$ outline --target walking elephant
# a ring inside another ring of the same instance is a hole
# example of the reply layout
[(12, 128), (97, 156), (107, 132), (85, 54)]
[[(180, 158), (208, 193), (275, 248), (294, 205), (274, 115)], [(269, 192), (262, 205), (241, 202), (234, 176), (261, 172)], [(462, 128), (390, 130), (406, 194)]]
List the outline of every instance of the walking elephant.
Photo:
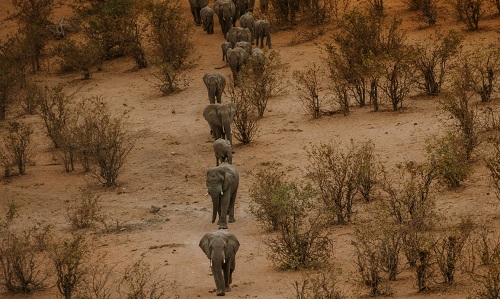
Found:
[(210, 261), (210, 266), (216, 286), (216, 296), (224, 296), (225, 292), (229, 292), (232, 281), (232, 276), (235, 266), (236, 254), (239, 248), (240, 244), (237, 238), (234, 234), (221, 230), (211, 233), (206, 233), (199, 242), (199, 246), (207, 256)]
[(208, 189), (208, 193), (211, 197), (213, 206), (212, 222), (213, 224), (217, 218), (219, 214), (219, 229), (227, 229), (227, 222), (231, 223), (235, 222), (234, 211), (235, 202), (237, 194), (239, 182), (239, 175), (237, 169), (232, 164), (222, 163), (221, 165), (213, 167), (209, 167), (206, 174), (206, 185)]
[(238, 47), (243, 48), (250, 56), (252, 53), (252, 47), (251, 43), (244, 41), (240, 41), (235, 44), (235, 48)]
[(200, 14), (203, 27), (203, 28), (207, 33), (208, 34), (213, 34), (214, 32), (214, 12), (209, 6), (205, 6), (205, 7), (201, 9)]
[(257, 20), (254, 24), (254, 32), (255, 44), (257, 48), (259, 45), (259, 39), (260, 41), (260, 48), (264, 48), (264, 37), (266, 37), (266, 41), (265, 46), (266, 44), (270, 50), (271, 46), (271, 40), (270, 25), (269, 21), (265, 20)]
[(214, 11), (218, 16), (219, 21), (224, 38), (226, 38), (227, 34), (231, 27), (235, 25), (236, 19), (236, 7), (232, 0), (216, 0), (214, 4)]
[(226, 38), (227, 41), (231, 43), (232, 48), (234, 48), (236, 43), (241, 41), (245, 41), (251, 43), (252, 41), (252, 34), (248, 28), (236, 27), (232, 27), (228, 32)]
[(189, 0), (191, 13), (192, 13), (194, 20), (197, 26), (201, 25), (201, 16), (200, 12), (202, 8), (207, 6), (209, 1), (210, 0)]
[(246, 61), (248, 54), (246, 50), (240, 47), (236, 47), (233, 49), (228, 49), (227, 54), (227, 60), (230, 66), (233, 76), (233, 80), (235, 85), (237, 85), (238, 79), (238, 74), (242, 66)]
[(222, 56), (222, 61), (228, 60), (227, 59), (227, 50), (230, 48), (232, 48), (231, 43), (226, 41), (227, 42), (225, 42), (221, 44)]
[(222, 162), (226, 162), (230, 164), (232, 164), (232, 150), (231, 143), (227, 140), (221, 138), (214, 141), (213, 147), (216, 160), (216, 166), (219, 166), (219, 161)]
[(232, 145), (232, 139), (231, 124), (233, 120), (236, 113), (236, 104), (231, 102), (232, 103), (216, 104), (210, 104), (204, 109), (203, 114), (204, 117), (209, 124), (211, 131), (213, 133), (214, 141), (220, 138), (227, 139)]
[(226, 83), (226, 80), (224, 76), (218, 73), (208, 73), (203, 76), (203, 81), (207, 89), (210, 103), (213, 104), (217, 101), (217, 103), (221, 103), (222, 94), (224, 91)]

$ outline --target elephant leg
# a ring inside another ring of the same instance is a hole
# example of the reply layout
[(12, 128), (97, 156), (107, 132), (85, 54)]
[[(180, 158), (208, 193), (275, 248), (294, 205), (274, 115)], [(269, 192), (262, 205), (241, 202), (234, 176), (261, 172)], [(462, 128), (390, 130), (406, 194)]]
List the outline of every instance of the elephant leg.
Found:
[(230, 275), (231, 277), (231, 271), (230, 266), (231, 262), (230, 260), (226, 260), (223, 271), (224, 273), (224, 279), (225, 289), (224, 287), (225, 292), (230, 292), (231, 290), (230, 286), (231, 280)]
[(228, 228), (227, 223), (227, 216), (231, 198), (231, 191), (227, 189), (222, 196), (220, 204), (220, 217), (219, 215), (220, 222), (219, 229), (226, 229)]
[(234, 213), (235, 201), (237, 193), (237, 190), (235, 190), (231, 195), (231, 196), (228, 207), (229, 221), (230, 223), (234, 223), (236, 221), (235, 218)]

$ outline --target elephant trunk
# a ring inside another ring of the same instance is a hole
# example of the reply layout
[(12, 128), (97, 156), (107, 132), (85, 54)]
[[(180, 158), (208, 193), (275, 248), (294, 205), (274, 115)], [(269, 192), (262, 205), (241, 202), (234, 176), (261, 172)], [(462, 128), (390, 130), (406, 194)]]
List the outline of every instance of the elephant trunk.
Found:
[(219, 209), (219, 200), (220, 199), (212, 197), (214, 198), (212, 198), (213, 204), (213, 208), (212, 223), (214, 223), (217, 217), (217, 216)]
[(224, 277), (223, 268), (222, 270), (223, 265), (222, 261), (213, 259), (211, 262), (212, 264), (211, 268), (214, 279), (216, 286), (216, 295), (219, 296), (224, 296), (225, 294), (225, 281)]

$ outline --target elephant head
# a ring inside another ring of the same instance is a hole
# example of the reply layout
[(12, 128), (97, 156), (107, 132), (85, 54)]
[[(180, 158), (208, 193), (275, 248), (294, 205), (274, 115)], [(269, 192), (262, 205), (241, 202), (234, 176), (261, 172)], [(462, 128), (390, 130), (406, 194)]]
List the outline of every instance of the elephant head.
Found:
[(227, 138), (232, 145), (232, 139), (231, 124), (233, 120), (236, 113), (236, 103), (225, 103), (223, 104), (209, 104), (204, 110), (203, 115), (209, 124), (212, 132), (215, 136), (215, 140), (222, 138)]
[(236, 86), (238, 79), (238, 74), (240, 70), (242, 65), (246, 62), (248, 55), (247, 51), (240, 47), (236, 47), (233, 49), (228, 49), (227, 54), (227, 60), (230, 66), (233, 76), (233, 80)]
[(232, 44), (230, 45), (234, 48), (236, 43), (240, 41), (246, 41), (251, 43), (252, 41), (252, 34), (249, 28), (237, 27), (232, 27), (228, 32), (227, 37), (226, 35), (226, 40)]
[(214, 11), (218, 16), (222, 31), (225, 39), (227, 34), (227, 33), (231, 27), (235, 25), (236, 19), (236, 7), (232, 0), (217, 0), (214, 5)]
[(235, 257), (240, 245), (239, 241), (234, 234), (220, 230), (212, 233), (206, 233), (199, 242), (199, 246), (210, 260), (210, 266), (216, 285), (216, 295), (220, 296), (224, 296), (226, 292), (230, 292), (230, 285), (232, 282), (232, 274), (235, 268)]
[(237, 169), (232, 165), (223, 162), (221, 165), (208, 168), (206, 176), (206, 184), (208, 192), (212, 199), (213, 206), (212, 223), (214, 223), (219, 214), (219, 228), (223, 229), (227, 229), (227, 216), (229, 216), (229, 222), (231, 223), (235, 221), (234, 214), (234, 206), (239, 183), (239, 175)]
[(214, 104), (217, 99), (217, 103), (221, 103), (221, 98), (225, 88), (226, 82), (226, 80), (224, 76), (218, 73), (208, 73), (203, 76), (203, 82), (207, 88), (210, 104)]

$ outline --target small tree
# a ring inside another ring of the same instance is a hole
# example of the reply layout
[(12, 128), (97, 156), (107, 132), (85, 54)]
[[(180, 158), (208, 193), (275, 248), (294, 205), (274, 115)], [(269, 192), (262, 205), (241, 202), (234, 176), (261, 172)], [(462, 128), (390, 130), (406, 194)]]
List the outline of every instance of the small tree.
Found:
[(25, 65), (26, 63), (23, 57), (23, 51), (21, 46), (21, 42), (17, 36), (9, 38), (0, 44), (0, 69), (2, 70), (0, 73), (0, 121), (6, 118), (8, 109), (13, 103), (18, 90), (25, 80)]
[(52, 25), (49, 19), (54, 9), (54, 0), (13, 0), (12, 3), (16, 11), (9, 17), (17, 22), (19, 27), (18, 34), (20, 35), (23, 42), (23, 51), (25, 56), (31, 64), (33, 73), (41, 70), (41, 65), (40, 61), (44, 53), (45, 48), (51, 36), (50, 27)]
[(372, 200), (373, 192), (375, 187), (378, 182), (378, 168), (376, 164), (376, 158), (374, 152), (374, 145), (370, 140), (360, 145), (358, 155), (360, 165), (359, 166), (358, 178), (357, 180), (359, 184), (359, 191), (367, 203)]
[(385, 64), (385, 72), (381, 86), (381, 88), (384, 94), (389, 100), (392, 105), (393, 112), (403, 107), (403, 102), (407, 97), (415, 82), (414, 74), (409, 59), (403, 55), (402, 56), (391, 59)]
[(452, 0), (453, 6), (455, 8), (458, 19), (466, 24), (466, 27), (470, 30), (474, 31), (479, 29), (479, 21), (482, 17), (484, 13), (484, 0)]
[(151, 23), (151, 30), (150, 41), (153, 47), (154, 62), (159, 66), (159, 72), (156, 76), (159, 81), (158, 86), (161, 92), (166, 95), (175, 93), (181, 90), (182, 71), (192, 66), (193, 62), (187, 59), (193, 48), (191, 40), (192, 33), (191, 26), (191, 22), (186, 21), (183, 17), (184, 10), (179, 3), (165, 0), (157, 3), (149, 2), (147, 8), (149, 25)]
[(418, 73), (420, 73), (419, 79), (417, 79), (417, 86), (429, 95), (438, 95), (441, 91), (441, 87), (444, 82), (446, 73), (447, 73), (450, 67), (450, 61), (457, 53), (462, 40), (455, 32), (451, 31), (447, 35), (437, 34), (432, 38), (432, 42), (427, 45), (416, 45), (412, 46), (414, 52), (411, 54), (412, 62)]
[(31, 155), (30, 146), (32, 130), (30, 126), (22, 123), (14, 122), (9, 122), (9, 133), (3, 138), (3, 148), (0, 148), (0, 160), (3, 160), (2, 164), (4, 165), (4, 173), (7, 177), (11, 171), (9, 169), (11, 165), (17, 165), (18, 173), (21, 175), (25, 173), (26, 164), (28, 163)]

